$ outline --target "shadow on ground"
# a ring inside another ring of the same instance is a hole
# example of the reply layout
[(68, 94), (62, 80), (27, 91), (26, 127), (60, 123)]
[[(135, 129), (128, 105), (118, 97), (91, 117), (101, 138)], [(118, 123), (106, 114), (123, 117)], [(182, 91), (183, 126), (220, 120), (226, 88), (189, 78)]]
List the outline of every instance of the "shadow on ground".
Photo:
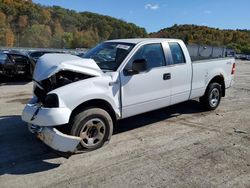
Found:
[(22, 121), (20, 116), (5, 116), (0, 118), (0, 175), (7, 174), (29, 174), (38, 172), (45, 171), (56, 168), (61, 164), (54, 164), (46, 162), (47, 158), (48, 159), (58, 158), (59, 156), (42, 143), (33, 135), (27, 130), (26, 124)]
[(183, 114), (192, 114), (204, 112), (204, 111), (201, 107), (198, 101), (192, 100), (190, 101), (189, 101), (172, 106), (146, 113), (132, 117), (123, 120), (119, 122), (118, 126), (115, 129), (115, 130), (114, 134), (118, 134), (127, 131), (142, 127), (151, 124), (161, 121), (167, 120), (167, 119), (179, 116)]
[(33, 80), (22, 77), (8, 77), (0, 76), (0, 86), (15, 85), (25, 85), (32, 81)]
[[(26, 124), (22, 121), (20, 116), (6, 116), (0, 118), (0, 175), (7, 174), (28, 174), (50, 170), (56, 168), (60, 166), (60, 164), (53, 164), (45, 161), (47, 160), (60, 157), (60, 156), (40, 141), (32, 134), (27, 130)], [(182, 114), (190, 114), (203, 112), (199, 105), (198, 101), (189, 101), (174, 106), (165, 108), (126, 119), (119, 122), (119, 125), (115, 129), (114, 134), (118, 134), (138, 128), (174, 117), (176, 117)]]

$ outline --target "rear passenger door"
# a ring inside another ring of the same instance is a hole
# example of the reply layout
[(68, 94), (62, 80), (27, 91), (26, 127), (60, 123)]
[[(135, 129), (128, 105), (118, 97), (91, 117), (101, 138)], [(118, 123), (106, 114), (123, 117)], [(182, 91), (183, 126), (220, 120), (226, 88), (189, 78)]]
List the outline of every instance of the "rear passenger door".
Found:
[(191, 62), (188, 62), (185, 58), (181, 45), (185, 45), (184, 44), (180, 44), (177, 42), (169, 42), (168, 44), (169, 48), (167, 53), (171, 54), (170, 55), (170, 62), (167, 66), (171, 75), (171, 104), (174, 104), (188, 100), (189, 98), (191, 86), (192, 75), (192, 71)]

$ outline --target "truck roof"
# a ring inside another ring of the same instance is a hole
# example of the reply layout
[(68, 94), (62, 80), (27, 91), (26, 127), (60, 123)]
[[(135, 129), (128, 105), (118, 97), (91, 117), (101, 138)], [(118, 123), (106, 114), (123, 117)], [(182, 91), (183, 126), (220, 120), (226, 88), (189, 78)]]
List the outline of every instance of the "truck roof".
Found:
[(121, 39), (109, 40), (105, 42), (114, 42), (129, 43), (137, 44), (143, 42), (164, 42), (162, 41), (171, 42), (178, 42), (182, 41), (178, 39), (162, 38), (132, 38), (128, 39)]

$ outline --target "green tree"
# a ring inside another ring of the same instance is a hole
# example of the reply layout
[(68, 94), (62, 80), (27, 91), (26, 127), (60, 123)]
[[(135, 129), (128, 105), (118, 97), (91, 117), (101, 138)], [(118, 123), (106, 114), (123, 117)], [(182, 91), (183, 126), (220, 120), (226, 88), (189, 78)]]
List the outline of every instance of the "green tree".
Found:
[(2, 12), (0, 10), (0, 46), (4, 46), (5, 44), (5, 38), (6, 24), (6, 15)]
[(15, 37), (13, 33), (9, 28), (6, 32), (5, 37), (6, 42), (5, 43), (7, 47), (13, 47), (14, 43)]
[(23, 43), (24, 46), (31, 47), (50, 47), (51, 36), (52, 34), (50, 27), (46, 25), (36, 24), (34, 24), (25, 31), (22, 39)]
[(62, 35), (62, 48), (71, 48), (72, 47), (73, 35), (73, 34), (68, 32), (64, 32)]

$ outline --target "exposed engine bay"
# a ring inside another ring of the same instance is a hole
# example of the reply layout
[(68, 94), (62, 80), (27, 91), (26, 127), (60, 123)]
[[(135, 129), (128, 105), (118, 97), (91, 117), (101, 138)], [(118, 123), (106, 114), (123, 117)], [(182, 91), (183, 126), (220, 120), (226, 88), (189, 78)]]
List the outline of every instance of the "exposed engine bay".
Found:
[(61, 71), (53, 75), (47, 79), (38, 82), (34, 80), (34, 93), (38, 99), (38, 102), (44, 103), (45, 98), (48, 92), (66, 85), (82, 80), (93, 77), (94, 76), (87, 75), (83, 75), (85, 74), (69, 71)]

